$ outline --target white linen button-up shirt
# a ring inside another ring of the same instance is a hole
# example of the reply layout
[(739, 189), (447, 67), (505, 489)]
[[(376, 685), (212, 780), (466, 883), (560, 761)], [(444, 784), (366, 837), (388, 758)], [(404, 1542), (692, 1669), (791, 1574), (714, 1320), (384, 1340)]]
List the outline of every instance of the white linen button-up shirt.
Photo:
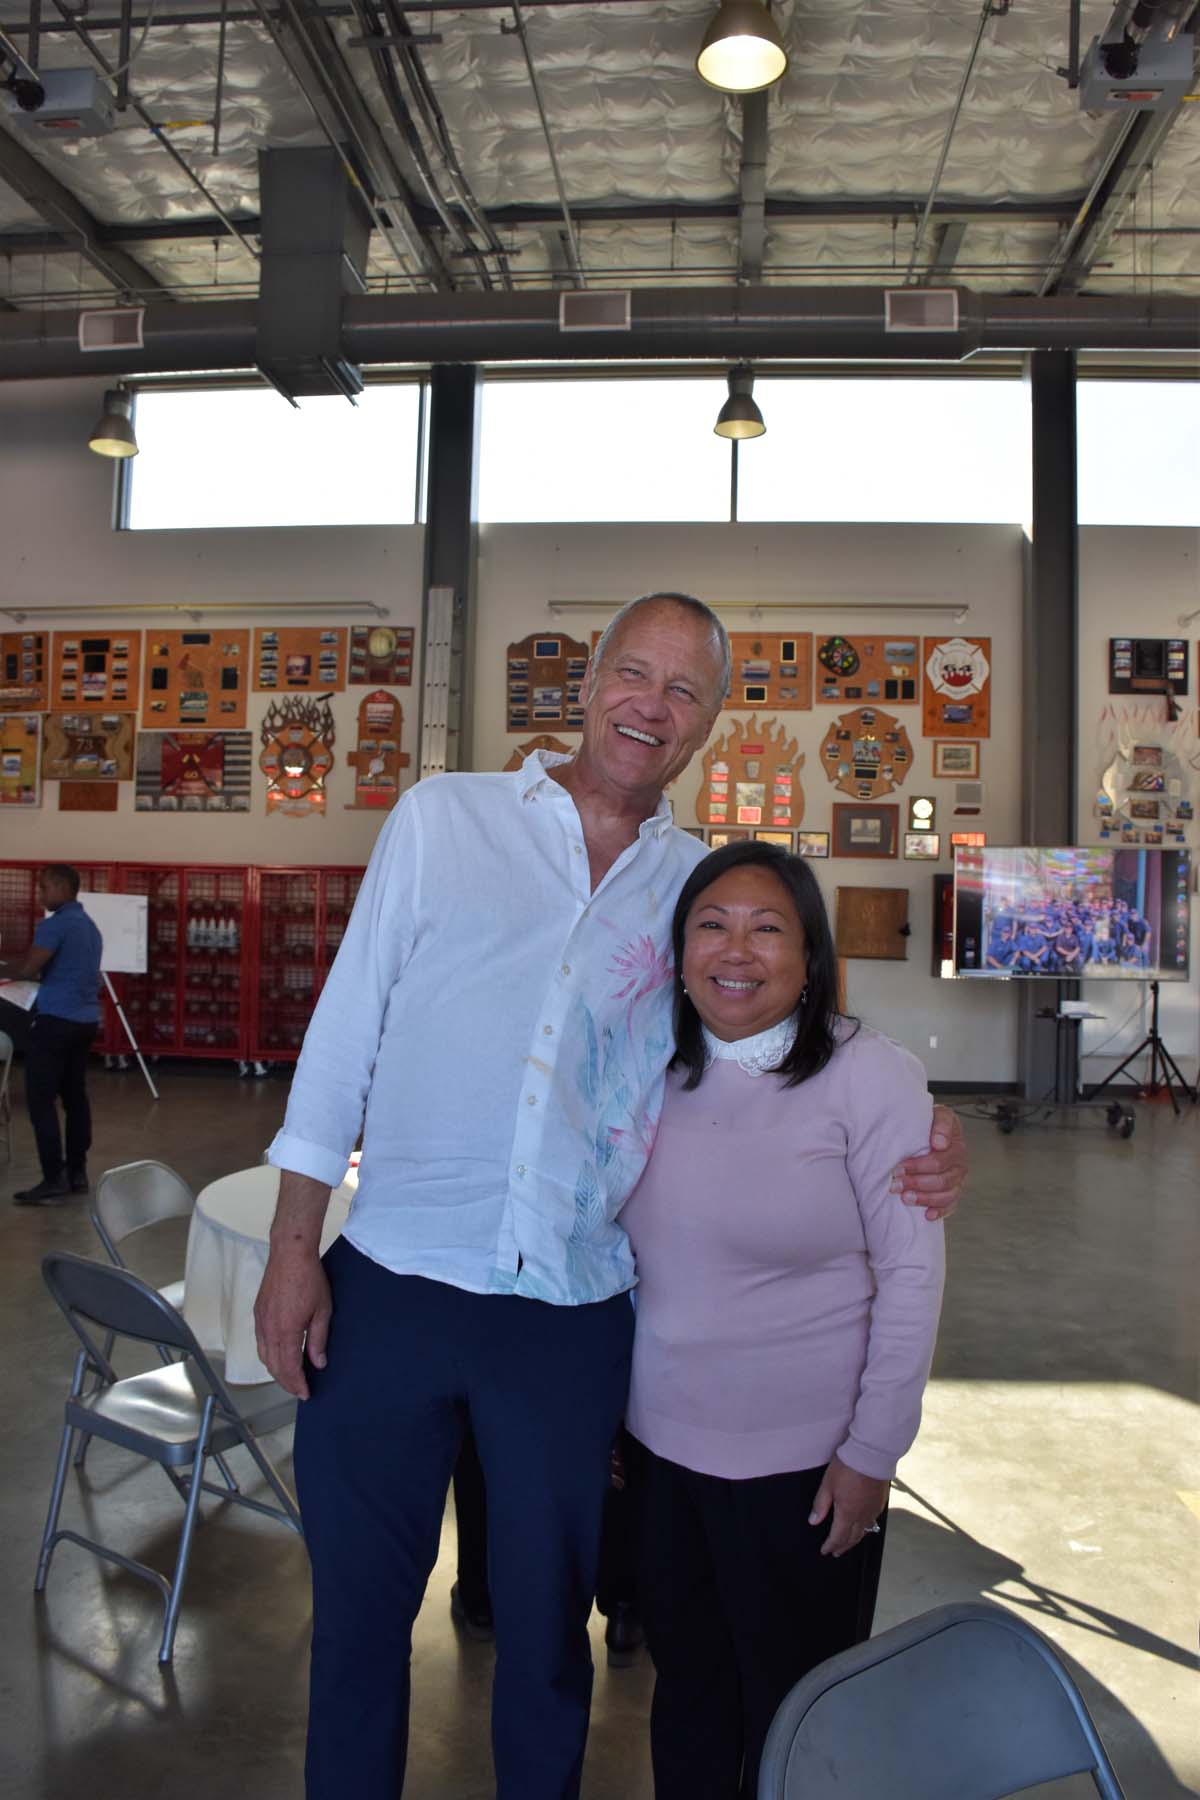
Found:
[(546, 770), (563, 757), (535, 752), (516, 773), (437, 775), (418, 784), (398, 802), (377, 842), (347, 930), (305, 1037), (282, 1129), (268, 1152), (271, 1163), (337, 1186), (362, 1125), (363, 1161), (345, 1236), (382, 1266), (483, 1293), (514, 1293), (558, 1304), (596, 1302), (635, 1285), (633, 1258), (616, 1216), (645, 1166), (661, 1110), (665, 1070), (671, 1055), (671, 917), (681, 884), (705, 849), (674, 825), (665, 799), (592, 893), (582, 824), (571, 796)]

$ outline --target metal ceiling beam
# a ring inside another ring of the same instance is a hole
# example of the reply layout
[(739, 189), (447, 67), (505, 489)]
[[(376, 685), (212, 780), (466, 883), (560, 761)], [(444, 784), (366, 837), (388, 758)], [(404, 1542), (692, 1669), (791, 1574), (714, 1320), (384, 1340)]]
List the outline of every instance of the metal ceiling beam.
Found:
[(945, 133), (938, 161), (919, 225), (912, 245), (906, 280), (912, 281), (940, 188), (951, 147), (987, 26), (993, 15), (1008, 11), (1008, 0), (983, 0), (975, 38), (962, 76), (958, 93)]
[(0, 129), (0, 178), (29, 206), (61, 235), (61, 249), (78, 254), (122, 295), (142, 297), (153, 293), (169, 301), (170, 297), (158, 279), (135, 258), (114, 245), (104, 243), (100, 224), (63, 184), (7, 132)]
[[(1121, 121), (1105, 149), (1099, 174), (1075, 214), (1038, 291), (1044, 296), (1079, 292), (1102, 254), (1185, 107), (1182, 102), (1151, 112), (1142, 112)], [(1181, 29), (1193, 33), (1200, 25), (1200, 4), (1196, 6)]]
[(762, 282), (766, 235), (766, 186), (768, 93), (758, 92), (745, 95), (742, 101), (742, 140), (739, 182), (739, 224), (738, 279), (741, 284), (757, 285)]
[(942, 226), (939, 230), (936, 247), (929, 266), (919, 280), (918, 285), (945, 285), (949, 280), (960, 251), (967, 228), (966, 221), (953, 221)]
[[(145, 13), (132, 17), (131, 24), (133, 31), (164, 29), (180, 26), (220, 25), (223, 12), (217, 7), (193, 7), (173, 12), (160, 6), (149, 17)], [(448, 12), (503, 11), (505, 0), (455, 0), (451, 7), (442, 0), (397, 0), (399, 11), (416, 15)], [(624, 5), (641, 4), (643, 0), (521, 0), (525, 7), (560, 5)], [(319, 4), (315, 9), (325, 18), (353, 18), (353, 5), (336, 1), (330, 4)], [(89, 29), (94, 32), (120, 32), (122, 22), (119, 15), (87, 18)], [(225, 15), (227, 23), (257, 23), (261, 17), (255, 8), (231, 7)], [(40, 29), (43, 36), (61, 34), (74, 29), (69, 25), (43, 19)], [(4, 27), (10, 34), (19, 37), (27, 35), (28, 27), (23, 22), (14, 21)], [(271, 14), (277, 18), (281, 15), (275, 7)]]
[[(358, 366), (443, 363), (502, 363), (651, 362), (680, 359), (809, 361), (834, 360), (960, 364), (982, 352), (1054, 349), (1192, 351), (1200, 337), (1200, 300), (1161, 296), (1015, 298), (959, 288), (959, 329), (953, 333), (887, 332), (883, 287), (725, 287), (633, 290), (630, 330), (589, 332), (586, 343), (559, 328), (559, 293), (546, 290), (348, 297), (344, 306), (342, 340), (346, 355)], [(73, 311), (24, 311), (0, 318), (0, 380), (248, 369), (254, 365), (256, 305), (249, 300), (149, 306), (145, 313), (143, 350), (80, 354)]]

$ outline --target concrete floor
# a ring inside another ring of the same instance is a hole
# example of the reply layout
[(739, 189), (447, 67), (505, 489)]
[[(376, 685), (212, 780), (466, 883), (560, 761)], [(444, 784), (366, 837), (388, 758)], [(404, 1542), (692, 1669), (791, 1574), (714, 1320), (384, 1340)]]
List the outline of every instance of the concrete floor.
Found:
[[(1059, 1646), (1077, 1676), (1131, 1798), (1161, 1800), (1193, 1793), (1200, 1774), (1194, 1584), (1200, 1558), (1195, 1276), (1200, 1235), (1200, 1114), (1143, 1105), (1134, 1139), (1121, 1143), (1091, 1114), (1061, 1132), (1023, 1128), (1007, 1139), (983, 1122), (968, 1122), (974, 1173), (970, 1198), (952, 1228), (949, 1291), (922, 1436), (904, 1466), (891, 1524), (879, 1627), (953, 1598), (991, 1596), (1030, 1619)], [(67, 1332), (40, 1284), (39, 1257), (52, 1246), (96, 1252), (84, 1204), (46, 1212), (0, 1204), (0, 1328), (13, 1400), (1, 1442), (0, 1550), (7, 1607), (0, 1681), (0, 1795), (43, 1800), (141, 1800), (199, 1792), (208, 1800), (295, 1800), (300, 1794), (308, 1615), (303, 1545), (277, 1525), (216, 1504), (197, 1540), (172, 1673), (157, 1669), (158, 1604), (148, 1588), (69, 1545), (59, 1546), (45, 1598), (34, 1601), (32, 1580), (72, 1354)], [(96, 1075), (94, 1170), (142, 1155), (170, 1161), (195, 1185), (256, 1160), (282, 1114), (284, 1083), (240, 1081), (224, 1071), (164, 1075), (157, 1106), (135, 1073)], [(454, 1540), (450, 1523), (415, 1644), (413, 1747), (407, 1800), (483, 1800), (492, 1793), (486, 1737), (492, 1649), (459, 1639), (447, 1618)], [(84, 1482), (68, 1488), (67, 1517), (90, 1519), (156, 1566), (169, 1568), (180, 1507), (161, 1475), (94, 1444)], [(645, 1726), (652, 1677), (647, 1666), (608, 1672), (595, 1619), (598, 1672), (584, 1790), (587, 1800), (651, 1800)], [(35, 1177), (28, 1125), (18, 1114), (8, 1191)], [(143, 1272), (164, 1281), (183, 1267), (179, 1243)], [(1061, 1797), (1094, 1791), (1079, 1778), (1053, 1789)], [(287, 1442), (273, 1443), (286, 1472)]]

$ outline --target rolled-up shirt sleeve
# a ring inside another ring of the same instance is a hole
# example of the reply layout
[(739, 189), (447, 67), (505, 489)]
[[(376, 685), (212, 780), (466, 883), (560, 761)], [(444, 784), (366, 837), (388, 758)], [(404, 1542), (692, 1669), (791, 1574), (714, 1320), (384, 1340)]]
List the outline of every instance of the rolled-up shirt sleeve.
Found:
[(343, 1180), (362, 1122), (390, 998), (416, 943), (421, 885), (422, 839), (420, 809), (413, 790), (395, 806), (377, 840), (344, 936), (311, 1019), (293, 1079), (284, 1121), (267, 1154), (270, 1163), (335, 1187)]
[(846, 1162), (860, 1212), (875, 1289), (870, 1313), (867, 1357), (852, 1418), (837, 1456), (848, 1467), (876, 1479), (889, 1479), (916, 1437), (937, 1331), (944, 1278), (944, 1231), (941, 1223), (925, 1220), (923, 1208), (906, 1206), (890, 1190), (891, 1171), (902, 1159), (927, 1150), (932, 1117), (932, 1103), (921, 1064), (907, 1050), (875, 1035), (850, 1048), (858, 1050)]

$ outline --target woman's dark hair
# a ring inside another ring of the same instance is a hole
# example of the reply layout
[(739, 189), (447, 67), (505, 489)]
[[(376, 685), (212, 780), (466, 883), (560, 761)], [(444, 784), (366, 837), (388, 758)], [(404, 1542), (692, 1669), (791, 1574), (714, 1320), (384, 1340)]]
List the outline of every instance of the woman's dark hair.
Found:
[(826, 908), (817, 880), (804, 860), (774, 845), (748, 840), (730, 844), (713, 852), (695, 867), (682, 888), (673, 917), (675, 1055), (671, 1066), (686, 1069), (685, 1089), (696, 1088), (705, 1070), (705, 1051), (701, 1020), (683, 985), (683, 957), (686, 922), (698, 897), (729, 870), (746, 866), (762, 867), (774, 875), (788, 892), (804, 934), (808, 960), (805, 997), (795, 1010), (798, 1029), (795, 1043), (776, 1069), (786, 1087), (798, 1085), (820, 1071), (828, 1063), (835, 1047), (838, 1016), (836, 956)]

